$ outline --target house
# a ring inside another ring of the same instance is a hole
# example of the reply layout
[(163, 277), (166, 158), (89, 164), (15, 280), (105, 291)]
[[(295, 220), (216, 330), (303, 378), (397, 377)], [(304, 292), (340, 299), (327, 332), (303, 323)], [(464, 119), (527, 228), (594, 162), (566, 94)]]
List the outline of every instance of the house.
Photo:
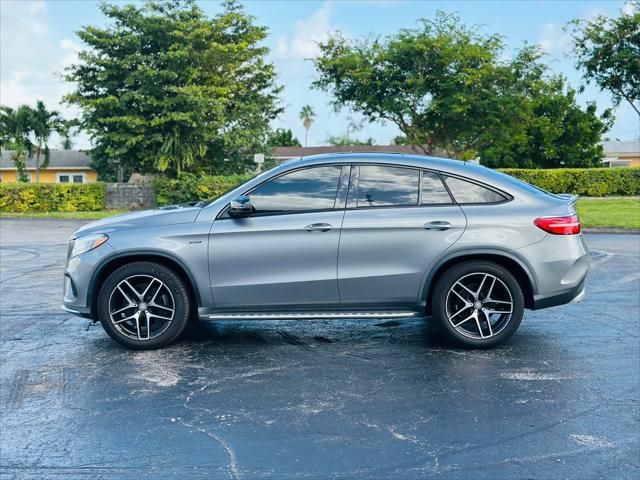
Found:
[[(369, 153), (373, 152), (380, 153), (396, 153), (425, 155), (424, 151), (418, 146), (406, 145), (353, 145), (349, 146), (325, 146), (303, 147), (277, 147), (273, 149), (272, 156), (279, 164), (290, 159), (295, 158), (304, 157), (312, 155), (338, 153), (357, 153), (364, 152)], [(448, 156), (443, 152), (437, 152), (432, 154), (433, 156), (444, 157)]]
[[(40, 169), (39, 179), (40, 183), (89, 183), (97, 181), (97, 173), (91, 166), (91, 160), (88, 154), (82, 151), (68, 150), (51, 150), (49, 164), (46, 169)], [(17, 182), (17, 172), (13, 158), (13, 151), (0, 151), (0, 182)], [(36, 160), (35, 155), (27, 159), (26, 164), (26, 172), (29, 182), (36, 182)], [(41, 155), (40, 161), (41, 165), (43, 161), (43, 155)]]
[(640, 140), (636, 140), (632, 141), (611, 141), (603, 142), (604, 152), (603, 166), (608, 167), (640, 167)]

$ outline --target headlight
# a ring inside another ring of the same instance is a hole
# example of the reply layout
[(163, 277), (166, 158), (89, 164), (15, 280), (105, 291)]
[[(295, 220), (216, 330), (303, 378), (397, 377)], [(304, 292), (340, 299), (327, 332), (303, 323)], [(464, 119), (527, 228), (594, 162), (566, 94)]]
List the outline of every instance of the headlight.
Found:
[(109, 237), (104, 234), (92, 234), (94, 235), (89, 235), (75, 239), (72, 243), (73, 243), (69, 257), (71, 258), (94, 249), (105, 243)]

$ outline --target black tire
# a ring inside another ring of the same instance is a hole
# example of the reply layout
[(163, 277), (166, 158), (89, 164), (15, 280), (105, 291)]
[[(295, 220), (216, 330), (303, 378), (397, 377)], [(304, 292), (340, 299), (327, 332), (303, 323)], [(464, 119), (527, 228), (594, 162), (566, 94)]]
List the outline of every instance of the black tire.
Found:
[[(115, 340), (128, 348), (142, 350), (155, 349), (167, 346), (179, 337), (186, 326), (194, 308), (187, 287), (181, 277), (168, 267), (153, 262), (139, 261), (122, 266), (109, 275), (101, 287), (97, 305), (98, 315), (104, 330)], [(142, 300), (135, 298), (135, 292), (140, 292), (148, 280), (150, 287)], [(119, 307), (124, 307), (122, 312), (118, 313), (123, 319), (115, 322), (110, 318), (114, 312), (118, 312)], [(138, 313), (139, 325), (135, 319), (128, 320), (124, 317)], [(133, 291), (124, 283), (125, 279), (134, 287)], [(157, 296), (150, 300), (157, 287)], [(134, 301), (135, 306), (129, 306), (130, 300)], [(147, 318), (147, 312), (152, 313)], [(173, 314), (168, 312), (173, 309)]]
[[(475, 260), (456, 265), (447, 270), (439, 279), (434, 289), (432, 308), (433, 318), (446, 337), (458, 345), (467, 348), (492, 348), (508, 340), (516, 331), (521, 323), (524, 311), (524, 298), (521, 286), (512, 274), (501, 265), (488, 261)], [(487, 303), (482, 301), (491, 286), (491, 282), (495, 282), (492, 296), (485, 299)], [(473, 293), (481, 290), (476, 301), (473, 294), (462, 287), (460, 281), (468, 286)], [(505, 313), (485, 314), (493, 309), (506, 312), (510, 309), (510, 316)], [(475, 313), (479, 321), (473, 317), (461, 325), (458, 324)], [(511, 301), (511, 306), (495, 300), (500, 296), (504, 302)], [(460, 291), (460, 296), (451, 291), (455, 284), (455, 292)], [(493, 319), (487, 323), (487, 318)]]

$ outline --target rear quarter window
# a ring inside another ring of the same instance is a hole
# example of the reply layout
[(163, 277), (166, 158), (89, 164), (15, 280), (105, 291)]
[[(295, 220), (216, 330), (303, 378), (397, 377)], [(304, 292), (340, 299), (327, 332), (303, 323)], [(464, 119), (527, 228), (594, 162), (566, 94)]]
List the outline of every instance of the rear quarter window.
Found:
[(475, 204), (496, 203), (504, 201), (507, 199), (505, 196), (493, 190), (466, 180), (455, 177), (445, 176), (445, 181), (450, 191), (457, 203), (462, 204)]

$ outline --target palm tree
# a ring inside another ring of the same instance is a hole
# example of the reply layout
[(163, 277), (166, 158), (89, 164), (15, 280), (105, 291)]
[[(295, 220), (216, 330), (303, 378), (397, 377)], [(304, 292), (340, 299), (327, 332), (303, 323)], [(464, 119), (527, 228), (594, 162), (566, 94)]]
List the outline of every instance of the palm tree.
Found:
[[(42, 101), (38, 100), (35, 108), (32, 112), (32, 127), (36, 143), (36, 183), (39, 183), (40, 175), (40, 168), (46, 169), (49, 163), (50, 151), (48, 145), (48, 141), (51, 135), (54, 130), (60, 130), (62, 123), (62, 119), (58, 111), (48, 111)], [(40, 158), (42, 153), (44, 153), (44, 160), (42, 165), (40, 165)]]
[(206, 153), (207, 149), (205, 145), (180, 130), (180, 126), (174, 126), (165, 137), (160, 154), (157, 160), (157, 167), (160, 171), (164, 171), (168, 169), (173, 169), (178, 176), (183, 169), (192, 166), (198, 158), (202, 158)]
[(302, 107), (300, 114), (300, 118), (303, 122), (303, 125), (305, 129), (305, 148), (307, 145), (307, 140), (309, 128), (310, 128), (316, 115), (312, 107), (308, 105)]
[(7, 146), (14, 150), (13, 159), (17, 172), (18, 180), (22, 182), (27, 182), (26, 167), (26, 161), (23, 157), (25, 153), (30, 157), (32, 153), (33, 147), (30, 136), (32, 130), (33, 120), (33, 111), (28, 105), (22, 105), (15, 110), (9, 107), (4, 106), (0, 106), (0, 146)]
[(77, 133), (79, 129), (79, 122), (74, 119), (70, 120), (61, 120), (58, 126), (57, 131), (60, 137), (60, 147), (64, 150), (71, 150), (74, 144), (73, 138)]

